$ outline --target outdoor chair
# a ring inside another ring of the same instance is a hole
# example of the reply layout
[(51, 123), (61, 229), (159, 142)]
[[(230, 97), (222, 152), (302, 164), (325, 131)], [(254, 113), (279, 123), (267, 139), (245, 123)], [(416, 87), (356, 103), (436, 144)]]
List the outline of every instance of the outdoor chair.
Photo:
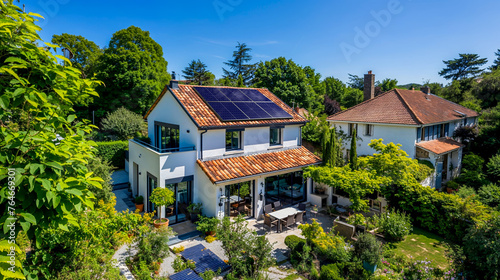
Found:
[(307, 215), (306, 208), (306, 204), (304, 203), (299, 203), (298, 208), (300, 211), (303, 211), (303, 216), (305, 217)]
[(268, 214), (264, 214), (264, 224), (268, 226), (269, 227), (269, 231), (271, 231), (273, 225), (275, 225), (278, 231), (278, 220), (274, 220), (274, 222)]
[(245, 211), (245, 206), (244, 204), (240, 204), (237, 209), (238, 214), (240, 214), (245, 213), (246, 209)]
[(303, 221), (303, 216), (305, 212), (303, 211), (299, 211), (295, 216), (295, 223), (302, 223)]
[(264, 213), (266, 214), (271, 213), (273, 211), (272, 208), (272, 204), (267, 204), (266, 206), (265, 204)]
[(284, 225), (285, 227), (289, 228), (292, 227), (295, 223), (295, 218), (294, 220), (295, 215), (289, 215), (286, 220), (283, 220), (281, 226), (282, 229)]
[(277, 211), (281, 209), (282, 208), (281, 203), (280, 201), (276, 201), (275, 203), (274, 201), (274, 207), (275, 211)]

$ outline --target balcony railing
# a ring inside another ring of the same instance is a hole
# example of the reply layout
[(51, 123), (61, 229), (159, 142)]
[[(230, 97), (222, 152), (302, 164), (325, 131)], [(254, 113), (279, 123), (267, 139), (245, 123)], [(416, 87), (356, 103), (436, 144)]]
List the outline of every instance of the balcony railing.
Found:
[(174, 148), (159, 148), (152, 145), (148, 143), (138, 139), (133, 139), (133, 141), (141, 145), (153, 150), (158, 153), (170, 153), (188, 151), (193, 151), (195, 150), (195, 146), (191, 146)]

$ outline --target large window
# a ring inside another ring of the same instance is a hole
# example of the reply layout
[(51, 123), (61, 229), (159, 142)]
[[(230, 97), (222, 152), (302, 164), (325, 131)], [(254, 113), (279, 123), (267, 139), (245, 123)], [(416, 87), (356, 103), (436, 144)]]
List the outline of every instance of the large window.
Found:
[(241, 149), (242, 131), (240, 130), (227, 130), (226, 133), (226, 150), (239, 150)]
[(280, 128), (275, 128), (271, 127), (270, 130), (270, 145), (282, 145), (282, 129)]
[(226, 203), (226, 210), (225, 208), (226, 215), (233, 217), (240, 215), (247, 217), (253, 216), (253, 201), (254, 185), (254, 181), (247, 181), (245, 182), (228, 185), (227, 184), (225, 188), (227, 200)]
[(441, 124), (419, 128), (417, 128), (417, 142), (423, 141), (427, 141), (437, 139), (441, 137), (448, 137), (449, 125), (449, 123), (444, 123), (446, 124)]
[(169, 219), (171, 224), (179, 222), (184, 221), (189, 218), (189, 213), (187, 209), (191, 203), (192, 191), (192, 179), (189, 181), (184, 181), (176, 183), (171, 183), (167, 184), (167, 179), (165, 187), (173, 192), (175, 200), (173, 204), (165, 206), (166, 213), (165, 216)]
[(265, 186), (266, 204), (268, 204), (277, 201), (281, 201), (281, 205), (292, 205), (306, 200), (306, 195), (305, 186), (301, 170), (296, 172), (292, 172), (290, 173), (267, 177), (265, 180)]
[(170, 149), (174, 150), (179, 147), (179, 126), (177, 125), (170, 124), (158, 122), (155, 122), (155, 144), (157, 148), (162, 149), (166, 149), (168, 152)]

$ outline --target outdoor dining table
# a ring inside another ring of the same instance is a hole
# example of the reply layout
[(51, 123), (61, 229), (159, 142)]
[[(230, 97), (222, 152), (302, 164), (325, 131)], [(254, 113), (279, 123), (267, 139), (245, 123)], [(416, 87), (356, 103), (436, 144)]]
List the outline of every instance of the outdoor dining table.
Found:
[(280, 210), (268, 213), (273, 218), (278, 220), (278, 223), (277, 232), (280, 232), (281, 230), (281, 221), (286, 219), (289, 215), (294, 215), (301, 211), (298, 210), (298, 209), (291, 207), (287, 207), (289, 208), (284, 208)]

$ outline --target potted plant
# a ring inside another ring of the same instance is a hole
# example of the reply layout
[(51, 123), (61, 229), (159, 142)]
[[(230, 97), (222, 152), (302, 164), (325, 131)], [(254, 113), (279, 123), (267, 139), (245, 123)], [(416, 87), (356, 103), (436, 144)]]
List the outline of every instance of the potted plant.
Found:
[(202, 203), (191, 203), (188, 207), (187, 209), (190, 214), (191, 222), (194, 223), (198, 221), (198, 215), (202, 213)]
[(315, 189), (316, 193), (319, 194), (324, 194), (326, 190), (324, 187), (325, 186), (317, 185), (316, 184)]
[(142, 196), (137, 196), (135, 199), (135, 205), (136, 209), (139, 209), (139, 212), (143, 212), (144, 208), (144, 197)]
[(167, 227), (169, 223), (169, 220), (165, 218), (160, 218), (162, 217), (161, 212), (161, 208), (164, 206), (170, 205), (174, 203), (175, 199), (174, 197), (174, 193), (169, 189), (165, 188), (155, 188), (152, 193), (149, 199), (151, 202), (155, 204), (158, 210), (158, 215), (159, 219), (154, 221), (154, 225), (156, 229), (163, 226)]
[(199, 215), (199, 221), (196, 222), (197, 226), (197, 230), (206, 234), (207, 235), (215, 235), (215, 231), (219, 221), (217, 218), (213, 217), (211, 218)]
[(377, 265), (379, 262), (382, 255), (382, 248), (381, 244), (374, 235), (368, 233), (364, 233), (359, 235), (358, 239), (354, 245), (354, 251), (357, 256), (363, 261), (363, 267), (368, 271), (372, 273), (376, 272)]

